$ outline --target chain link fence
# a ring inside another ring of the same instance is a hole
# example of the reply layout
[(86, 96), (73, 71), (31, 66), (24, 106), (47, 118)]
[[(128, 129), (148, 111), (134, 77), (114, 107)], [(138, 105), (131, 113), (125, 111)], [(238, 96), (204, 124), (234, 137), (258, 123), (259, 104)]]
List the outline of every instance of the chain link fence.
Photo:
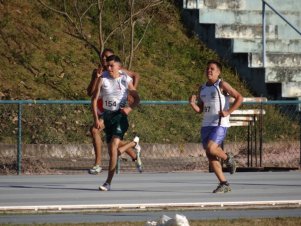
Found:
[[(29, 101), (25, 102), (19, 101), (0, 101), (0, 174), (16, 174), (71, 173), (86, 172), (94, 163), (94, 151), (89, 130), (93, 123), (91, 109), (89, 101)], [(145, 172), (189, 171), (194, 170), (208, 171), (208, 162), (204, 151), (200, 143), (200, 125), (203, 115), (194, 113), (186, 101), (143, 101), (140, 106), (131, 113), (129, 117), (130, 127), (124, 139), (131, 141), (136, 134), (140, 137), (142, 149), (141, 153)], [(261, 169), (271, 168), (298, 169), (300, 165), (300, 113), (297, 109), (301, 102), (296, 101), (269, 101), (263, 103), (245, 102), (240, 109), (262, 109), (263, 114), (256, 117), (246, 125), (234, 126), (229, 129), (224, 145), (225, 151), (233, 153), (240, 169), (248, 169), (252, 168)], [(120, 171), (135, 171), (135, 164), (125, 154), (120, 157)], [(108, 166), (108, 154), (105, 142), (102, 149), (102, 165), (105, 170)], [(99, 133), (103, 138), (105, 134)]]

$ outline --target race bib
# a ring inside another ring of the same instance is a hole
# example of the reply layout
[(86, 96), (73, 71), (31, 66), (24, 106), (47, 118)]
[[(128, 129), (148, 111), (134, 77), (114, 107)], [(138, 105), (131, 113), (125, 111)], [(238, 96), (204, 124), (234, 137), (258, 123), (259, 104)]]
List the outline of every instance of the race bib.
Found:
[(117, 97), (112, 97), (112, 96), (109, 98), (103, 98), (103, 108), (111, 111), (115, 111), (119, 109), (120, 107), (120, 99), (119, 101)]
[(208, 106), (204, 106), (203, 111), (205, 113), (209, 113), (210, 112), (210, 108), (212, 107)]

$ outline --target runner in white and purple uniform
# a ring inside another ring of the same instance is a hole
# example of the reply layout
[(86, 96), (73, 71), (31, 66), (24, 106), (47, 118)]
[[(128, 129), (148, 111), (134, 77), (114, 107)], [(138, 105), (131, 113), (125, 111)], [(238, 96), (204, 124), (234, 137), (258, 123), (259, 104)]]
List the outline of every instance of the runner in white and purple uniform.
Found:
[[(222, 170), (220, 159), (224, 160), (229, 169), (230, 173), (233, 174), (236, 170), (236, 164), (232, 154), (225, 153), (221, 147), (222, 144), (226, 136), (227, 130), (230, 126), (229, 118), (231, 113), (239, 107), (243, 99), (240, 93), (230, 86), (227, 82), (223, 81), (219, 77), (222, 71), (222, 67), (219, 62), (212, 60), (207, 63), (206, 75), (207, 77), (207, 82), (200, 87), (198, 95), (193, 95), (189, 98), (190, 104), (194, 111), (198, 113), (203, 113), (203, 119), (201, 127), (201, 133), (202, 143), (207, 155), (211, 169), (213, 170), (219, 181), (217, 188), (212, 193), (223, 193), (231, 191), (231, 189)], [(229, 97), (233, 97), (235, 100), (232, 106), (229, 106)]]

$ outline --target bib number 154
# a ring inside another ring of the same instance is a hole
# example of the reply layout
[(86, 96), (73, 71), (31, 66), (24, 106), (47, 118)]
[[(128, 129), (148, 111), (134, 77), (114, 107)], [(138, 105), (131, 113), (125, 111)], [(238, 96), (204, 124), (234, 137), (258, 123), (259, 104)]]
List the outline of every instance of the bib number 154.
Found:
[(108, 100), (110, 101), (105, 101), (105, 105), (108, 107), (116, 107), (117, 105), (116, 101), (114, 101)]

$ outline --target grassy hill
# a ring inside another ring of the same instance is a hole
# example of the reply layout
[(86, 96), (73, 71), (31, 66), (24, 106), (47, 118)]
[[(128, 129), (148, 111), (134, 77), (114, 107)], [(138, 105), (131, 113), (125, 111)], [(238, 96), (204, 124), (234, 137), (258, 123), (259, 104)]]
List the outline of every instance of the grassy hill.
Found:
[[(32, 0), (23, 1), (17, 0), (0, 1), (0, 99), (71, 99), (76, 100), (89, 99), (86, 95), (86, 88), (89, 82), (92, 70), (98, 65), (98, 56), (81, 41), (74, 38), (66, 33), (67, 25), (63, 18), (48, 10), (36, 1)], [(135, 55), (132, 69), (141, 75), (141, 81), (138, 90), (142, 100), (187, 100), (191, 93), (196, 92), (199, 85), (204, 82), (204, 71), (207, 60), (212, 59), (218, 59), (217, 54), (208, 48), (201, 42), (194, 37), (189, 37), (181, 22), (180, 12), (176, 5), (170, 0), (163, 3), (156, 14), (142, 42)], [(49, 106), (43, 109), (39, 108), (26, 109), (24, 113), (24, 141), (30, 143), (60, 143), (72, 141), (85, 142), (91, 142), (86, 135), (92, 122), (89, 107), (77, 107), (73, 108)], [(141, 106), (131, 117), (131, 131), (144, 135), (144, 140), (148, 142), (197, 141), (199, 137), (198, 132), (200, 119), (186, 106), (151, 106), (145, 107)], [(16, 112), (11, 113), (9, 107), (5, 108), (1, 117), (2, 133), (0, 141), (7, 141), (9, 137), (14, 137), (16, 133)], [(223, 78), (231, 84), (245, 96), (250, 96), (250, 92), (234, 71), (224, 63)], [(117, 55), (121, 55), (120, 39), (113, 37), (108, 47), (114, 49)], [(92, 32), (97, 30), (97, 24), (91, 17), (86, 24), (86, 29)], [(71, 119), (71, 125), (66, 125), (66, 117)], [(104, 21), (105, 26), (109, 26), (111, 17), (108, 21)], [(7, 125), (7, 120), (12, 123)]]
[[(85, 90), (88, 84), (92, 69), (97, 66), (98, 56), (82, 42), (66, 34), (66, 21), (61, 17), (48, 10), (36, 1), (25, 1), (13, 0), (0, 2), (0, 52), (0, 61), (1, 67), (0, 76), (1, 82), (0, 87), (2, 99), (87, 99)], [(181, 23), (179, 9), (170, 1), (166, 1), (160, 8), (135, 55), (132, 69), (140, 73), (142, 78), (139, 91), (143, 100), (155, 99), (159, 100), (166, 99), (179, 100), (186, 99), (196, 89), (198, 84), (204, 82), (203, 73), (206, 61), (213, 58), (218, 59), (217, 55), (195, 38), (187, 36), (185, 29)], [(238, 76), (226, 64), (223, 77), (244, 94), (249, 95), (247, 88), (240, 82)], [(120, 41), (113, 38), (110, 42), (110, 47), (116, 51), (117, 55), (121, 55)], [(98, 24), (91, 22), (85, 26), (96, 27)]]

